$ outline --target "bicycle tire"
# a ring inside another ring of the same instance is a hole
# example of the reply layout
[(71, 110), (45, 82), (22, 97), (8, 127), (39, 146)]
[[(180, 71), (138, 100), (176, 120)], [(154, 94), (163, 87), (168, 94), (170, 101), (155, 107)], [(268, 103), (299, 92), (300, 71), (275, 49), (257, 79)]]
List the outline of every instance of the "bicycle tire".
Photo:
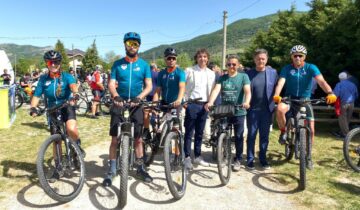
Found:
[(76, 104), (76, 114), (79, 115), (85, 115), (90, 111), (91, 105), (87, 104), (89, 103), (87, 102), (83, 99), (80, 99)]
[(23, 104), (24, 103), (24, 99), (22, 95), (20, 94), (22, 93), (16, 93), (15, 98), (15, 103), (16, 109), (20, 108)]
[[(220, 180), (222, 184), (223, 185), (225, 185), (229, 182), (231, 174), (231, 141), (227, 134), (225, 133), (221, 133), (218, 139), (217, 152), (218, 171)], [(225, 174), (224, 171), (224, 166), (225, 168)]]
[(99, 104), (99, 110), (102, 114), (106, 115), (110, 114), (111, 103), (110, 100), (111, 102), (111, 97), (109, 96), (104, 96), (101, 100)]
[(360, 172), (360, 128), (355, 128), (350, 131), (346, 136), (344, 140), (343, 147), (343, 149), (344, 157), (348, 165), (356, 172)]
[[(60, 134), (54, 134), (49, 137), (41, 146), (38, 155), (36, 163), (37, 167), (37, 173), (41, 187), (48, 196), (55, 200), (63, 203), (68, 202), (72, 200), (78, 196), (82, 189), (85, 181), (85, 165), (79, 148), (74, 142), (70, 141), (69, 144), (70, 149), (75, 152), (77, 159), (80, 165), (79, 171), (80, 169), (80, 174), (79, 181), (76, 186), (73, 184), (70, 185), (74, 188), (74, 191), (70, 193), (65, 195), (59, 194), (59, 188), (57, 187), (54, 189), (51, 187), (47, 177), (46, 167), (43, 163), (49, 164), (49, 160), (51, 163), (51, 158), (48, 160), (45, 160), (47, 155), (46, 155), (48, 147), (50, 146), (51, 153), (53, 151), (52, 148), (53, 143), (57, 142), (61, 142), (61, 144), (64, 144), (64, 140), (62, 138)], [(71, 164), (67, 166), (71, 166), (74, 162), (70, 163), (67, 161), (71, 158), (66, 157), (61, 161), (65, 169), (66, 164)], [(61, 182), (59, 178), (59, 180), (55, 182)], [(70, 182), (67, 180), (63, 182)], [(70, 168), (65, 170), (71, 170)], [(64, 179), (69, 177), (64, 177)]]
[[(187, 172), (183, 163), (184, 162), (184, 158), (183, 143), (177, 132), (169, 132), (165, 138), (164, 149), (164, 163), (166, 179), (169, 189), (174, 198), (177, 200), (181, 199), (184, 195), (186, 190), (187, 180)], [(175, 148), (175, 144), (173, 148), (173, 139), (176, 145), (175, 141), (177, 141), (178, 142), (180, 154), (177, 157), (181, 159), (176, 159), (176, 155), (172, 149)], [(181, 174), (179, 177), (175, 178), (172, 177), (172, 172), (173, 170), (178, 168), (180, 165), (181, 169)], [(179, 185), (179, 178), (181, 179)], [(174, 158), (171, 157), (174, 156)]]
[(300, 128), (299, 136), (300, 144), (299, 151), (300, 149), (299, 162), (300, 179), (299, 188), (301, 190), (305, 190), (306, 186), (306, 159), (307, 155), (306, 154), (307, 130), (304, 128)]
[(217, 146), (212, 145), (211, 148), (212, 146), (212, 158), (213, 160), (217, 160)]
[(127, 187), (128, 183), (129, 163), (129, 148), (130, 140), (129, 136), (125, 134), (126, 135), (122, 135), (121, 140), (121, 150), (120, 169), (120, 182), (119, 201), (119, 205), (121, 209), (125, 207), (127, 203)]
[(295, 141), (295, 134), (296, 136), (294, 129), (295, 125), (294, 120), (294, 118), (290, 118), (287, 122), (286, 128), (287, 136), (287, 142), (285, 145), (285, 155), (286, 161), (290, 161), (293, 158), (295, 149), (294, 143)]

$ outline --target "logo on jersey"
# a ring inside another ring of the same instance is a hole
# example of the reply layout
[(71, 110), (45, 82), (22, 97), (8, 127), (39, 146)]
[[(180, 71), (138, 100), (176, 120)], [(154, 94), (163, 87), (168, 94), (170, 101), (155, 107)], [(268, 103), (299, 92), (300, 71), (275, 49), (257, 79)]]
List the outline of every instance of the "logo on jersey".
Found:
[(49, 86), (51, 83), (51, 81), (46, 81), (45, 86)]
[(301, 75), (306, 75), (308, 73), (304, 70), (306, 69), (301, 69), (300, 71)]
[(138, 66), (134, 68), (134, 71), (140, 71), (140, 67)]
[(124, 71), (127, 67), (127, 64), (122, 64), (121, 67)]
[(296, 70), (294, 69), (293, 68), (290, 72), (291, 75), (295, 75), (296, 74)]

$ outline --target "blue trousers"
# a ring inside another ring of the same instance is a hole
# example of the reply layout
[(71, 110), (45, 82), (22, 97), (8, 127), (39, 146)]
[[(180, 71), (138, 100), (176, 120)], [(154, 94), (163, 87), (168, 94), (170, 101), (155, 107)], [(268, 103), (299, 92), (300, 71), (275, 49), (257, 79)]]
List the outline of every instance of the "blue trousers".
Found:
[(270, 127), (272, 119), (272, 114), (270, 111), (266, 110), (250, 110), (247, 114), (247, 125), (248, 129), (247, 144), (247, 163), (254, 161), (254, 151), (255, 145), (256, 135), (259, 129), (259, 159), (262, 164), (266, 162), (266, 154), (268, 146), (269, 141), (269, 137)]
[(229, 122), (230, 123), (233, 125), (234, 131), (235, 141), (236, 155), (236, 159), (240, 161), (242, 159), (243, 147), (243, 139), (244, 125), (245, 115), (241, 116), (230, 117)]
[(200, 156), (201, 154), (201, 150), (202, 138), (208, 113), (204, 108), (203, 105), (195, 104), (189, 104), (186, 109), (186, 111), (184, 123), (185, 132), (184, 143), (184, 149), (185, 157), (186, 157), (190, 156), (191, 152), (191, 140), (195, 129), (194, 144), (194, 152), (195, 158)]

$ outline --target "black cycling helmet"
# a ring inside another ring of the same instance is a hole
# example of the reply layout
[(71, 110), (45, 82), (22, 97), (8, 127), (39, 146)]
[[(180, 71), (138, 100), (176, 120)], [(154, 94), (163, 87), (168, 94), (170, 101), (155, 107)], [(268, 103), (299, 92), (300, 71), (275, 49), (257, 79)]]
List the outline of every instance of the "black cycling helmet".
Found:
[(177, 56), (176, 50), (173, 48), (166, 48), (164, 52), (164, 57), (173, 56)]
[(135, 40), (139, 42), (140, 45), (141, 43), (141, 38), (139, 34), (135, 32), (129, 32), (124, 35), (124, 40), (123, 38), (124, 43), (128, 40)]
[(62, 60), (62, 56), (61, 53), (58, 52), (53, 50), (49, 50), (51, 51), (47, 51), (44, 55), (44, 57), (43, 57), (45, 61), (48, 60), (56, 61), (60, 61)]

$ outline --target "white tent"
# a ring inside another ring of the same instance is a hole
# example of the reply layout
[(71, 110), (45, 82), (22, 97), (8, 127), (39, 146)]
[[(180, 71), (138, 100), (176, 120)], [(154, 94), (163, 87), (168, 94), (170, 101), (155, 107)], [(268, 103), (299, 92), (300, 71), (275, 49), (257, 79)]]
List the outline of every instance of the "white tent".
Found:
[(11, 83), (9, 84), (13, 84), (14, 82), (14, 71), (12, 67), (11, 63), (7, 55), (4, 50), (0, 50), (0, 74), (1, 76), (3, 74), (3, 70), (6, 69), (8, 70), (8, 74), (12, 75), (11, 76)]

